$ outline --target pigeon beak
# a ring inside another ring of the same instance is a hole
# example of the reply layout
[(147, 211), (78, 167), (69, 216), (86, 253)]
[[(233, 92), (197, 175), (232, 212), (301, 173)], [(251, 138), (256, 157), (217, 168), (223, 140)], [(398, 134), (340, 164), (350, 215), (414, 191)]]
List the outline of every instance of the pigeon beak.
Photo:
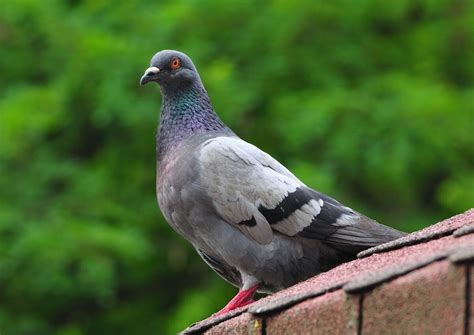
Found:
[(141, 78), (140, 80), (140, 84), (141, 86), (144, 85), (149, 82), (154, 80), (156, 77), (156, 76), (160, 71), (160, 69), (156, 67), (151, 67), (147, 69), (144, 74)]

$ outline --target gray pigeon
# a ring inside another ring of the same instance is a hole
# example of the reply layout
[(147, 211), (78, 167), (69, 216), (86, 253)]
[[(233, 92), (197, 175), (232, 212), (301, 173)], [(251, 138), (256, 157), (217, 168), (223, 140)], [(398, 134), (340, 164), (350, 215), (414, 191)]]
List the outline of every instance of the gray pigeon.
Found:
[(150, 67), (146, 70), (140, 81), (141, 86), (151, 81), (159, 84), (162, 97), (161, 114), (157, 137), (157, 196), (159, 205), (170, 226), (191, 243), (206, 263), (223, 278), (239, 288), (239, 292), (218, 314), (224, 313), (251, 303), (255, 292), (271, 293), (287, 287), (355, 258), (357, 252), (406, 235), (401, 232), (380, 224), (331, 198), (307, 186), (276, 160), (255, 146), (241, 139), (221, 121), (215, 112), (194, 64), (188, 56), (178, 51), (163, 50), (153, 56)]

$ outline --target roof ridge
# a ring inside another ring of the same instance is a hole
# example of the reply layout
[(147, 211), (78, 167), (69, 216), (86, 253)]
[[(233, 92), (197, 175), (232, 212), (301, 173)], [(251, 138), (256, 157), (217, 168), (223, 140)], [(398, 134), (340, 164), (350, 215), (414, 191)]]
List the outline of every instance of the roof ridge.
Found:
[[(463, 213), (446, 219), (438, 223), (425, 228), (419, 231), (414, 232), (401, 238), (370, 248), (358, 253), (357, 257), (362, 258), (367, 257), (376, 253), (382, 253), (402, 248), (407, 246), (419, 244), (424, 242), (441, 238), (452, 234), (462, 226), (474, 224), (474, 209), (470, 209)], [(468, 215), (469, 222), (456, 225), (457, 221), (461, 218), (464, 219)]]

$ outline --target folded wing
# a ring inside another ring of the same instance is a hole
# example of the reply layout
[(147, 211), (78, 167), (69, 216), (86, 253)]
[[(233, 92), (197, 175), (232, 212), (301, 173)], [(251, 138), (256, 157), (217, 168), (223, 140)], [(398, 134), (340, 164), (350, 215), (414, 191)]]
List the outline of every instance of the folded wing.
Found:
[(345, 206), (333, 199), (307, 187), (277, 161), (256, 147), (236, 137), (217, 137), (203, 143), (200, 154), (200, 182), (212, 200), (219, 215), (227, 222), (235, 226), (245, 235), (261, 244), (271, 243), (275, 232), (291, 236), (299, 236), (327, 241), (338, 244), (364, 246), (370, 247), (398, 237), (399, 232), (375, 222)]

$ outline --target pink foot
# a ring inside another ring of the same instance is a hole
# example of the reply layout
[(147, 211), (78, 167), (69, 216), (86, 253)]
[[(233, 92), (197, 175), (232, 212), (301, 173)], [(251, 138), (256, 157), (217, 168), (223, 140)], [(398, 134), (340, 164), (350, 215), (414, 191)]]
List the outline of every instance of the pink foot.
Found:
[(213, 315), (216, 315), (214, 316), (222, 315), (240, 307), (241, 307), (245, 306), (254, 302), (253, 297), (253, 296), (257, 289), (259, 285), (258, 284), (254, 286), (247, 290), (240, 290), (236, 296), (231, 300), (229, 302), (225, 307)]

